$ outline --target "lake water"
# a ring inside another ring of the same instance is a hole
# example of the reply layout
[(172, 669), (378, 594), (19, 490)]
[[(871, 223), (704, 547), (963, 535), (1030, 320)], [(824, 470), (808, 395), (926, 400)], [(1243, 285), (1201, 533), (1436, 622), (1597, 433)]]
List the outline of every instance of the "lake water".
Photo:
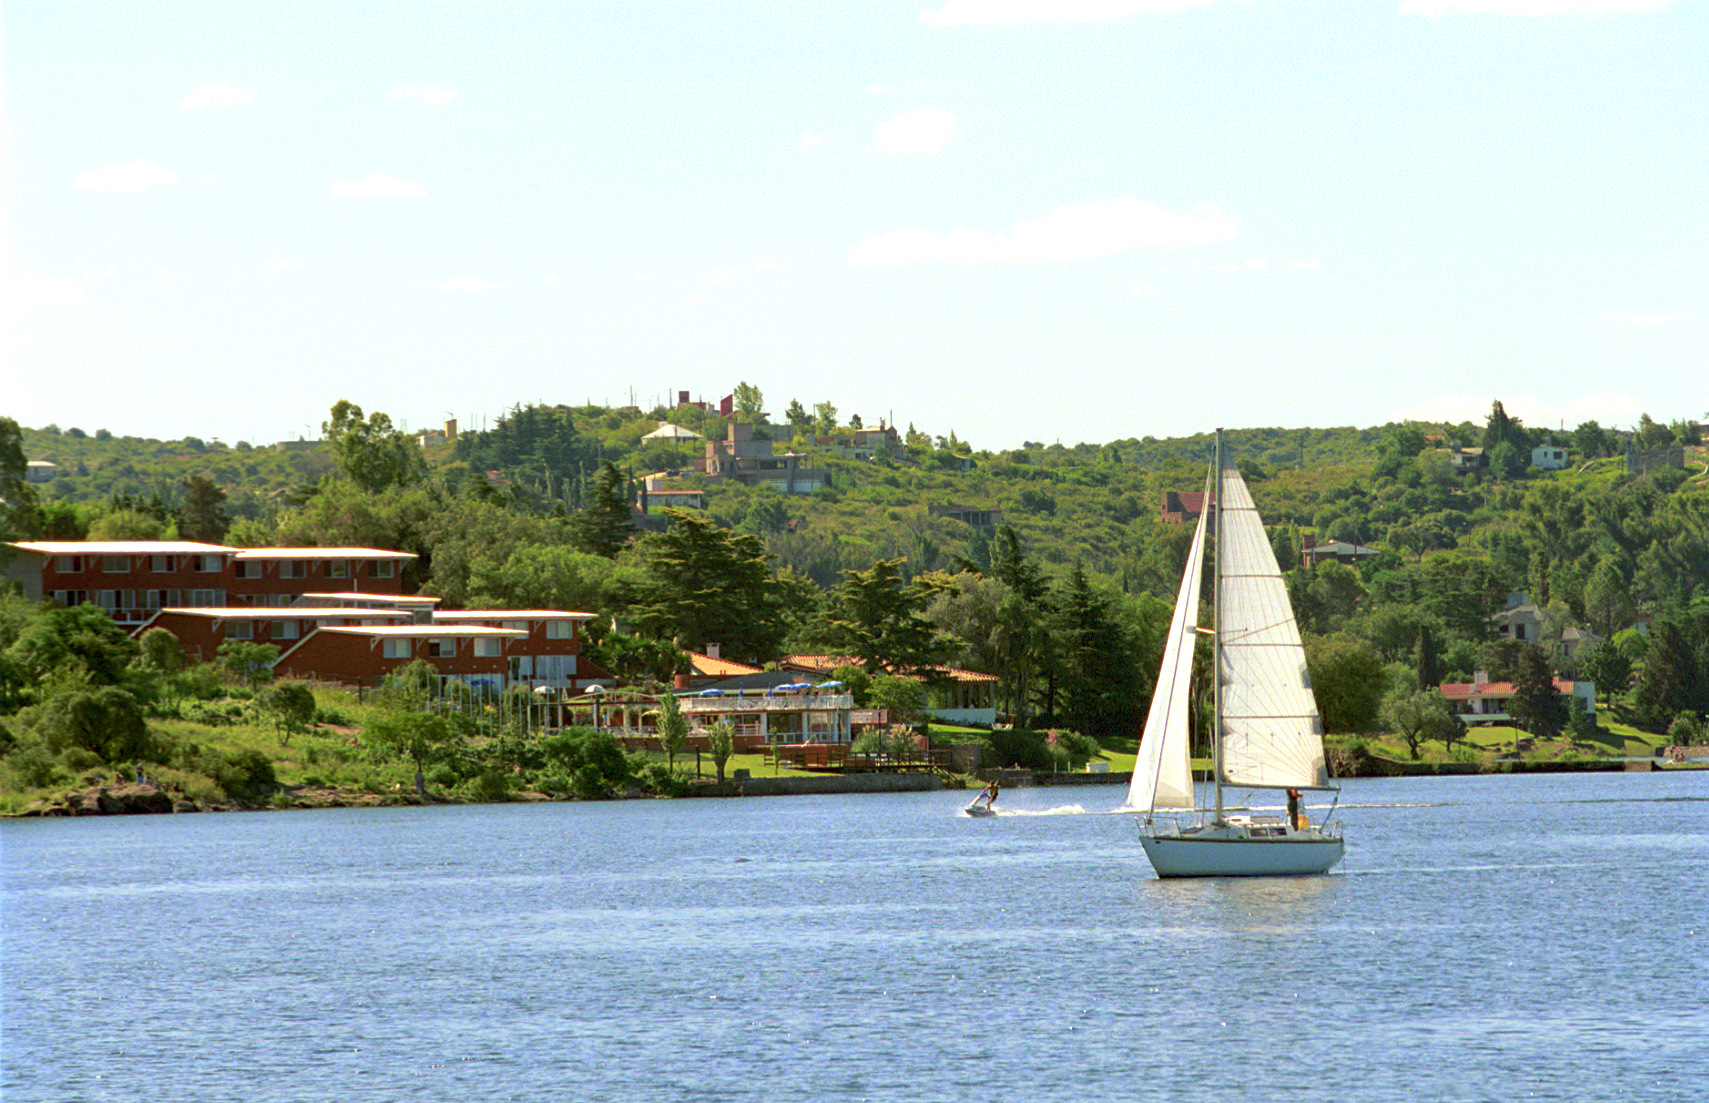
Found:
[(3, 844), (3, 1097), (6, 1101), (591, 1100), (1702, 1100), (1709, 1097), (1709, 773), (1352, 780), (1341, 794), (1348, 855), (1333, 875), (1311, 879), (1156, 881), (1111, 788), (1006, 789), (996, 820), (961, 818), (962, 793), (363, 810), (5, 822)]

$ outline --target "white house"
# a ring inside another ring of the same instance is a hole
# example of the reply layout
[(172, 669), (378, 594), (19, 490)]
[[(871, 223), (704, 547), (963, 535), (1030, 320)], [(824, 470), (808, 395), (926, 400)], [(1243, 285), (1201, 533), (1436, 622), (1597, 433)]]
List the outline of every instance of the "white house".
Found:
[(1567, 464), (1568, 452), (1564, 447), (1553, 445), (1545, 445), (1534, 448), (1531, 455), (1531, 467), (1547, 470), (1558, 470), (1564, 468)]

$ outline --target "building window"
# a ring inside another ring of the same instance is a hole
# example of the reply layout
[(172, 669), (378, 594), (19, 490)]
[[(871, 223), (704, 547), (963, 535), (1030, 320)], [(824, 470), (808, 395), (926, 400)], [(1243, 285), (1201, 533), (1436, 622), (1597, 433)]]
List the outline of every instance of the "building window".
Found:
[(57, 590), (52, 593), (53, 600), (64, 607), (72, 607), (83, 604), (88, 601), (88, 592), (75, 590)]
[(296, 620), (282, 620), (275, 623), (273, 635), (277, 639), (298, 639), (300, 632), (300, 622)]
[(171, 556), (165, 555), (154, 555), (149, 557), (151, 573), (170, 573), (173, 568), (173, 561)]
[(234, 573), (236, 578), (251, 579), (258, 579), (262, 577), (262, 566), (260, 562), (255, 560), (237, 560), (234, 565)]
[(97, 590), (96, 595), (96, 602), (111, 616), (121, 608), (121, 592), (117, 590)]
[(501, 627), (508, 630), (513, 630), (530, 631), (529, 622), (522, 620), (507, 620), (501, 622)]
[(392, 578), (395, 574), (395, 563), (390, 560), (378, 560), (370, 562), (370, 578)]
[(545, 622), (546, 632), (546, 639), (570, 639), (574, 637), (574, 622), (566, 620), (553, 620)]
[(280, 568), (280, 577), (287, 579), (303, 579), (307, 577), (307, 562), (299, 560), (288, 560), (282, 562)]
[(382, 653), (385, 658), (392, 659), (406, 659), (411, 656), (412, 640), (405, 638), (398, 639), (387, 639), (383, 641)]
[(217, 555), (202, 555), (196, 557), (196, 570), (201, 573), (220, 573), (223, 568), (221, 557)]
[(225, 602), (225, 594), (224, 590), (208, 589), (198, 589), (187, 592), (188, 606), (202, 608), (223, 606)]
[(254, 636), (254, 622), (250, 620), (235, 620), (227, 623), (225, 634), (226, 639), (243, 640), (252, 640)]
[(54, 558), (55, 571), (62, 573), (81, 573), (83, 569), (83, 557), (75, 555), (59, 555)]
[(346, 579), (350, 577), (350, 564), (348, 560), (329, 560), (327, 564), (327, 577), (335, 579)]
[(428, 654), (429, 658), (451, 658), (456, 656), (456, 638), (434, 638), (429, 640)]
[(501, 656), (501, 640), (497, 638), (478, 638), (473, 641), (473, 652), (475, 656), (488, 658)]
[(130, 560), (128, 556), (117, 556), (109, 555), (103, 557), (103, 572), (108, 573), (127, 573), (130, 569)]

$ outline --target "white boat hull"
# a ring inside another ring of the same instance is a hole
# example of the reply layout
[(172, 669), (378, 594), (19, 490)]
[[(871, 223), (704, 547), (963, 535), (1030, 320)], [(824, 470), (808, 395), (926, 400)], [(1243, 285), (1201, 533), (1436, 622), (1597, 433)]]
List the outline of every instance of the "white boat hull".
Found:
[(1323, 874), (1340, 861), (1345, 850), (1341, 836), (1310, 829), (1299, 831), (1229, 825), (1221, 827), (1188, 828), (1178, 832), (1141, 832), (1141, 844), (1159, 878), (1239, 876), (1294, 876)]

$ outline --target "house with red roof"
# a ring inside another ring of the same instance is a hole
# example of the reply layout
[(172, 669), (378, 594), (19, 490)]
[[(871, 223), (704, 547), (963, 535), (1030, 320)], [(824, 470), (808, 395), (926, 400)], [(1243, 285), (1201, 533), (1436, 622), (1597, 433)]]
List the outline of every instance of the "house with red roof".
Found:
[[(1487, 671), (1474, 671), (1474, 681), (1467, 683), (1442, 683), (1439, 690), (1458, 716), (1469, 725), (1512, 723), (1507, 703), (1516, 695), (1512, 682), (1489, 682)], [(1578, 712), (1594, 715), (1596, 711), (1595, 683), (1587, 681), (1573, 681), (1556, 677), (1554, 684), (1557, 691), (1569, 699), (1569, 707)]]

